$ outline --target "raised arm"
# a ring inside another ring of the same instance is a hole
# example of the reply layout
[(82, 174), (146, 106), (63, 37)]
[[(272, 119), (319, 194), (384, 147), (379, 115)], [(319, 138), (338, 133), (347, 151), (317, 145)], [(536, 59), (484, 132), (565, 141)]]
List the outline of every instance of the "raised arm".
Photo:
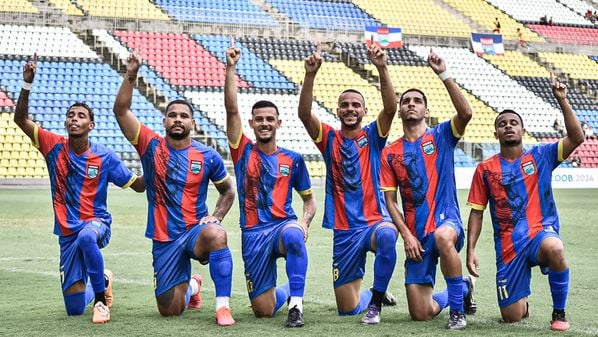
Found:
[(393, 120), (397, 110), (397, 100), (395, 91), (392, 83), (387, 64), (388, 60), (385, 52), (376, 43), (370, 43), (368, 47), (368, 55), (373, 65), (376, 67), (379, 74), (379, 81), (381, 94), (383, 105), (383, 109), (379, 114), (378, 119), (380, 131), (385, 135), (389, 133)]
[(472, 110), (470, 105), (461, 91), (459, 87), (455, 82), (448, 71), (445, 60), (431, 49), (428, 58), (428, 63), (435, 73), (439, 76), (446, 88), (457, 113), (454, 118), (454, 125), (459, 135), (463, 135), (466, 127), (472, 117)]
[(320, 120), (312, 113), (313, 91), (314, 83), (316, 75), (322, 63), (322, 59), (320, 55), (321, 51), (321, 44), (319, 41), (317, 44), (315, 53), (307, 57), (304, 61), (305, 75), (299, 100), (298, 109), (298, 114), (300, 119), (304, 125), (310, 137), (315, 140), (319, 136), (320, 128)]
[(422, 261), (422, 253), (425, 251), (419, 241), (411, 232), (408, 228), (404, 220), (404, 218), (398, 206), (397, 192), (396, 190), (388, 191), (384, 191), (384, 195), (388, 210), (394, 223), (402, 237), (404, 243), (404, 247), (406, 258), (415, 261)]
[(568, 100), (567, 95), (568, 91), (566, 85), (562, 83), (552, 75), (552, 90), (553, 94), (560, 106), (564, 117), (564, 122), (567, 134), (563, 139), (563, 159), (567, 158), (579, 145), (583, 143), (585, 139), (583, 130), (579, 121)]
[(467, 239), (467, 247), (466, 260), (467, 268), (470, 274), (476, 277), (479, 277), (479, 261), (475, 252), (475, 250), (481, 231), (483, 219), (483, 210), (478, 210), (472, 208), (470, 213), (468, 222)]
[(301, 220), (299, 220), (299, 224), (303, 227), (304, 231), (304, 239), (307, 240), (308, 236), (308, 229), (315, 215), (316, 211), (316, 203), (314, 198), (313, 193), (305, 194), (306, 195), (300, 194), (303, 201), (303, 216)]
[(228, 140), (230, 144), (236, 144), (238, 143), (242, 127), (241, 119), (238, 107), (237, 94), (237, 85), (235, 79), (235, 75), (236, 65), (240, 58), (240, 48), (235, 48), (234, 39), (231, 35), (230, 40), (230, 45), (226, 52), (226, 62), (227, 60), (224, 93), (224, 100), (227, 117), (226, 122), (226, 131)]
[(19, 128), (34, 142), (34, 135), (35, 123), (28, 118), (28, 107), (29, 95), (36, 71), (37, 63), (37, 54), (34, 54), (33, 60), (26, 63), (23, 68), (23, 86), (20, 92), (17, 102), (13, 119)]
[(140, 123), (131, 111), (130, 109), (132, 101), (133, 89), (133, 83), (137, 78), (137, 74), (141, 64), (140, 59), (134, 54), (132, 54), (127, 58), (126, 65), (127, 72), (116, 96), (113, 111), (121, 130), (128, 141), (133, 141), (137, 136), (140, 127)]

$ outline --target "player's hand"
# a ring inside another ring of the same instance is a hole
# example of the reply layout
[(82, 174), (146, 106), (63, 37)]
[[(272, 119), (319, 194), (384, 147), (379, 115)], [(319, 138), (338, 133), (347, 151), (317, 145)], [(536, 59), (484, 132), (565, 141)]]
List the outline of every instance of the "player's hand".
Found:
[(466, 259), (467, 268), (470, 274), (474, 276), (475, 277), (479, 277), (479, 261), (477, 256), (474, 251), (473, 253), (468, 253)]
[(322, 63), (321, 52), (321, 43), (318, 41), (316, 45), (316, 51), (311, 55), (304, 59), (304, 66), (307, 74), (308, 73), (313, 74), (317, 73), (317, 72), (320, 67)]
[(305, 221), (303, 220), (301, 220), (297, 223), (303, 228), (304, 236), (304, 240), (306, 243), (308, 239), (308, 235), (309, 227)]
[(199, 225), (210, 224), (220, 224), (220, 220), (214, 216), (212, 215), (208, 215), (199, 220)]
[(377, 67), (382, 67), (387, 65), (387, 57), (385, 51), (380, 47), (373, 41), (373, 35), (370, 42), (368, 45), (368, 56), (373, 65)]
[(126, 61), (126, 71), (132, 74), (137, 74), (138, 71), (141, 65), (141, 59), (138, 55), (134, 54), (130, 54)]
[(430, 52), (428, 56), (427, 61), (430, 66), (436, 74), (439, 74), (447, 70), (447, 68), (445, 60), (439, 55), (430, 48)]
[(414, 236), (410, 232), (403, 237), (404, 244), (404, 248), (407, 259), (419, 262), (423, 260), (422, 255), (425, 251), (422, 246), (419, 240)]
[(226, 59), (227, 65), (231, 66), (235, 66), (240, 58), (241, 54), (241, 53), (240, 49), (235, 47), (234, 37), (230, 36), (230, 42), (229, 47), (226, 51)]
[(557, 79), (551, 71), (551, 86), (554, 97), (558, 100), (563, 100), (567, 98), (568, 89), (567, 88), (566, 84), (565, 84), (561, 82)]
[(37, 66), (37, 59), (38, 61), (37, 53), (34, 53), (33, 60), (26, 63), (23, 68), (23, 78), (24, 82), (31, 83), (33, 83), (34, 78)]

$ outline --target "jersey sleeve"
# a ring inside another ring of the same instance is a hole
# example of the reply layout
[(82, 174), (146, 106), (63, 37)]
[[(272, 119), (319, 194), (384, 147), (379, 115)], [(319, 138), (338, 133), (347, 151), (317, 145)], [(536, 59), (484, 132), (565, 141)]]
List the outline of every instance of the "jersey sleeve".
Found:
[(237, 143), (233, 144), (229, 142), (229, 145), (231, 153), (231, 157), (234, 164), (236, 164), (240, 160), (242, 156), (246, 146), (249, 144), (253, 144), (253, 141), (250, 139), (241, 131), (241, 134)]
[(443, 140), (447, 140), (453, 149), (462, 137), (456, 130), (454, 124), (454, 117), (447, 121), (439, 124), (436, 128), (437, 131), (440, 135)]
[(210, 160), (210, 174), (209, 179), (215, 184), (221, 183), (228, 177), (228, 173), (225, 166), (224, 162), (221, 156), (215, 151), (211, 149)]
[(484, 210), (488, 202), (488, 191), (483, 177), (484, 173), (483, 166), (482, 164), (478, 164), (473, 176), (472, 183), (470, 189), (468, 198), (467, 205), (474, 209), (479, 210)]
[(139, 125), (139, 129), (135, 138), (130, 142), (135, 148), (140, 156), (144, 155), (148, 145), (152, 139), (159, 135), (140, 122)]
[(381, 135), (379, 131), (378, 123), (377, 119), (376, 119), (366, 126), (365, 129), (368, 136), (368, 138), (373, 144), (378, 152), (379, 153), (385, 147), (388, 135)]
[(55, 145), (63, 142), (65, 138), (62, 136), (52, 132), (46, 130), (36, 125), (34, 129), (34, 136), (33, 143), (34, 147), (38, 148), (44, 157), (50, 152)]
[(398, 184), (395, 173), (391, 165), (391, 156), (390, 151), (388, 146), (382, 151), (381, 160), (381, 166), (380, 187), (383, 192), (390, 191), (396, 191)]
[(320, 123), (320, 128), (318, 136), (314, 141), (314, 142), (321, 153), (324, 155), (326, 150), (328, 141), (329, 141), (328, 134), (330, 132), (335, 130), (329, 125), (324, 123)]
[(109, 173), (108, 180), (118, 186), (124, 189), (129, 187), (138, 177), (128, 169), (124, 163), (113, 151), (109, 150)]
[(563, 158), (563, 143), (562, 145), (563, 140), (558, 140), (560, 141), (547, 144), (538, 145), (537, 149), (543, 161), (545, 161), (547, 165), (553, 169), (553, 170), (560, 165), (560, 163), (566, 158)]
[(295, 163), (295, 167), (296, 173), (294, 177), (293, 186), (298, 193), (302, 195), (308, 195), (312, 193), (311, 188), (311, 182), (308, 170), (304, 160), (301, 156), (299, 156)]

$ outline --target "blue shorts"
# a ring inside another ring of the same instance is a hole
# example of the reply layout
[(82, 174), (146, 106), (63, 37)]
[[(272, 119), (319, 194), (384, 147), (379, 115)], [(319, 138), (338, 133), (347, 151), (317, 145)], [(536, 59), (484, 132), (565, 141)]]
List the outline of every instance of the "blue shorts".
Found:
[[(435, 283), (436, 270), (439, 258), (439, 252), (434, 240), (434, 233), (430, 233), (423, 238), (420, 242), (425, 252), (422, 253), (422, 261), (416, 261), (408, 259), (405, 260), (405, 284), (429, 284), (434, 288)], [(455, 247), (458, 252), (462, 249), (464, 242), (464, 231), (462, 226), (450, 221), (445, 221), (438, 226), (437, 229), (442, 226), (449, 226), (454, 229), (457, 234), (457, 240)]]
[[(153, 259), (155, 296), (157, 297), (181, 283), (189, 281), (191, 276), (191, 263), (190, 259), (198, 259), (194, 254), (195, 243), (206, 224), (194, 226), (180, 235), (175, 241), (165, 242), (153, 241), (152, 255)], [(200, 261), (201, 264), (207, 264), (208, 260)]]
[(516, 257), (506, 265), (497, 266), (496, 280), (498, 304), (502, 308), (510, 305), (531, 294), (531, 268), (538, 265), (537, 259), (541, 243), (544, 239), (552, 237), (560, 238), (559, 234), (550, 229), (544, 229), (535, 236), (525, 249), (517, 253)]
[[(82, 281), (86, 283), (88, 279), (87, 269), (84, 260), (83, 254), (76, 242), (80, 231), (69, 236), (59, 236), (60, 256), (60, 275), (63, 293), (76, 282)], [(109, 224), (96, 220), (84, 221), (82, 229), (91, 229), (98, 234), (98, 245), (100, 249), (105, 247), (109, 242), (111, 235), (111, 229)]]
[(373, 251), (371, 245), (371, 237), (384, 221), (375, 225), (354, 230), (344, 231), (334, 231), (333, 261), (332, 269), (333, 273), (333, 287), (337, 288), (347, 283), (349, 283), (357, 279), (362, 279), (365, 273), (366, 256), (368, 251)]
[(248, 293), (250, 300), (252, 300), (266, 291), (276, 286), (277, 272), (276, 260), (283, 256), (279, 250), (279, 242), (284, 229), (293, 226), (300, 227), (294, 219), (277, 225), (271, 226), (261, 229), (254, 229), (242, 232), (242, 255), (244, 263), (246, 283)]

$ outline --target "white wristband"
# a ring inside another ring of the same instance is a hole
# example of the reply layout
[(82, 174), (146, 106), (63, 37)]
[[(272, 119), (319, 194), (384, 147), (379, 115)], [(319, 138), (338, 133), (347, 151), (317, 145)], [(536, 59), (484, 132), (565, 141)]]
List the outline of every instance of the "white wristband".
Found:
[(25, 82), (23, 82), (22, 87), (22, 89), (29, 91), (31, 88), (33, 83)]
[(438, 74), (438, 77), (442, 80), (440, 81), (445, 81), (447, 78), (452, 77), (449, 71), (447, 70), (443, 71), (442, 73)]

